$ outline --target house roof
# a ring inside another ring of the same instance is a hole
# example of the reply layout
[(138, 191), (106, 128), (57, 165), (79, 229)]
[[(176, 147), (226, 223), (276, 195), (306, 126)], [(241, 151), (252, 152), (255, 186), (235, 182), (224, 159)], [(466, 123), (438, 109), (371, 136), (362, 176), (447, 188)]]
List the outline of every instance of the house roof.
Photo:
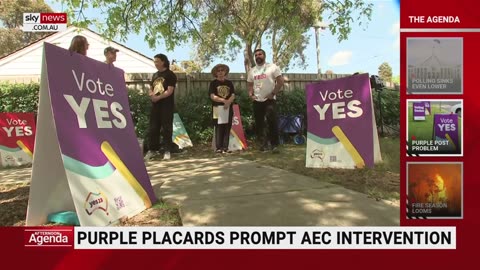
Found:
[[(81, 29), (71, 25), (66, 31), (59, 32), (51, 34), (29, 44), (1, 58), (0, 59), (0, 68), (10, 63), (15, 60), (25, 56), (34, 51), (42, 47), (44, 42), (47, 42), (53, 44), (57, 44), (61, 43), (65, 46), (65, 39), (70, 36), (74, 36), (74, 32), (78, 32), (78, 34), (84, 35), (90, 42), (90, 47), (88, 55), (93, 58), (103, 58), (98, 61), (104, 61), (103, 48), (110, 46), (119, 49), (121, 53), (126, 55), (130, 60), (135, 59), (139, 65), (138, 69), (142, 69), (142, 71), (131, 72), (133, 73), (140, 72), (153, 72), (156, 70), (151, 57), (149, 57), (122, 44), (106, 39), (99, 34), (89, 29)], [(118, 56), (117, 58), (116, 66), (125, 69), (125, 73), (129, 73), (129, 65), (125, 63), (125, 66), (120, 66)], [(96, 42), (96, 48), (92, 48), (92, 41)]]

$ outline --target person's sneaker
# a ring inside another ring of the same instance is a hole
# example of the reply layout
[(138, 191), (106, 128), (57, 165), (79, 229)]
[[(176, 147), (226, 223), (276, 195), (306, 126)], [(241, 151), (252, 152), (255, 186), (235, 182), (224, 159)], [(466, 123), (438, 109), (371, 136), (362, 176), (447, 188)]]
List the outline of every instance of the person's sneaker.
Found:
[(232, 153), (232, 151), (227, 149), (225, 149), (221, 152), (223, 153), (227, 153), (228, 154)]
[(280, 151), (279, 146), (272, 146), (272, 150), (271, 148), (272, 153), (276, 153), (274, 154), (280, 153)]
[(169, 151), (167, 151), (164, 153), (163, 160), (169, 160), (171, 157), (171, 155)]
[(221, 149), (217, 149), (215, 152), (215, 153), (220, 154), (223, 152)]
[(148, 151), (144, 157), (144, 160), (147, 161), (151, 160), (155, 155), (156, 154), (152, 151)]

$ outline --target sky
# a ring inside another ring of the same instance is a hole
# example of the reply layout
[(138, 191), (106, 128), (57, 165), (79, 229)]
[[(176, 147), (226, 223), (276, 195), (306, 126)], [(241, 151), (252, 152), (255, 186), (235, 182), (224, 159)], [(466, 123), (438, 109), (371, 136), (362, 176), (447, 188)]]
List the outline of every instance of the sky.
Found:
[(463, 39), (461, 38), (448, 38), (440, 37), (436, 38), (407, 38), (407, 65), (420, 65), (428, 58), (434, 54), (438, 59), (442, 65), (454, 66), (455, 65), (461, 65), (463, 61), (462, 51)]
[[(331, 34), (328, 29), (321, 30), (320, 41), (320, 57), (322, 73), (331, 70), (337, 74), (350, 74), (356, 72), (367, 72), (371, 74), (378, 74), (378, 68), (383, 62), (387, 62), (392, 68), (393, 76), (399, 75), (400, 63), (399, 22), (400, 14), (398, 0), (366, 0), (374, 4), (372, 18), (366, 27), (355, 24), (348, 39), (339, 43), (336, 37)], [(172, 51), (166, 50), (164, 44), (158, 45), (156, 49), (151, 49), (144, 40), (143, 35), (129, 35), (126, 42), (117, 42), (148, 56), (153, 56), (158, 53), (164, 53), (170, 58), (178, 61), (189, 60), (192, 52), (192, 46), (188, 44), (176, 48)], [(291, 73), (317, 73), (317, 60), (314, 30), (313, 27), (307, 34), (310, 41), (305, 52), (307, 64), (307, 68), (292, 67), (287, 71)], [(210, 66), (205, 68), (204, 72), (209, 72), (214, 65), (221, 62), (229, 65), (231, 72), (244, 72), (243, 61), (243, 54), (240, 52), (236, 60), (228, 63), (220, 59), (215, 59)], [(54, 0), (45, 0), (55, 11), (62, 12), (62, 6)], [(86, 16), (103, 18), (99, 11), (86, 11)], [(269, 50), (265, 48), (267, 55), (267, 62), (271, 61)], [(91, 26), (92, 30), (96, 31), (95, 27)]]

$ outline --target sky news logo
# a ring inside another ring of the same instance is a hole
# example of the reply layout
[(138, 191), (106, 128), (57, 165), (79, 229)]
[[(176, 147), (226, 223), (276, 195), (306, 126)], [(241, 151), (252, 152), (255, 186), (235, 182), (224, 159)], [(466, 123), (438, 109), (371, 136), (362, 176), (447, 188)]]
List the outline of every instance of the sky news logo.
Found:
[(25, 32), (56, 32), (63, 31), (67, 29), (67, 13), (23, 13), (23, 26), (22, 30)]
[(24, 241), (25, 247), (73, 247), (74, 243), (74, 232), (73, 227), (42, 227), (40, 228), (25, 228), (24, 233)]

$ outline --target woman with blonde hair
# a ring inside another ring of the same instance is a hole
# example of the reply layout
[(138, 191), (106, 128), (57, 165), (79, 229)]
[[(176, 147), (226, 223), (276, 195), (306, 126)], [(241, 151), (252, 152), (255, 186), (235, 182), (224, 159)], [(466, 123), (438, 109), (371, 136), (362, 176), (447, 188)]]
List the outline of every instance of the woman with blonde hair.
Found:
[(83, 55), (86, 56), (89, 45), (88, 41), (87, 40), (84, 36), (80, 35), (76, 35), (78, 36), (73, 37), (69, 49), (71, 52), (75, 52)]

